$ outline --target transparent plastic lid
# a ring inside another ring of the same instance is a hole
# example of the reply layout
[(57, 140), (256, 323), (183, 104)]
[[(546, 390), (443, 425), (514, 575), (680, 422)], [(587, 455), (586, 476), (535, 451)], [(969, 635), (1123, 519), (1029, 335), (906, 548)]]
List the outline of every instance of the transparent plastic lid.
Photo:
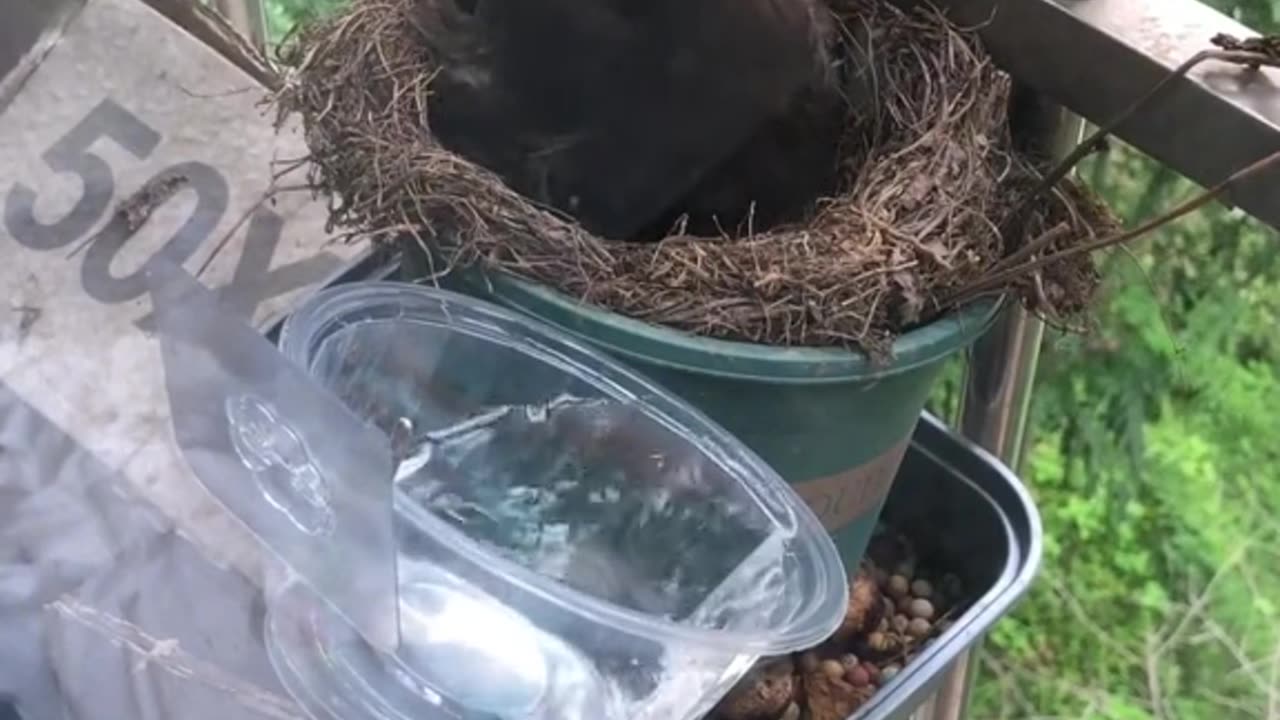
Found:
[(288, 319), (281, 337), (281, 350), (367, 422), (400, 439), (396, 480), (397, 536), (401, 561), (425, 562), (448, 572), (544, 627), (540, 612), (654, 640), (742, 653), (773, 654), (813, 645), (831, 633), (843, 615), (847, 592), (844, 571), (835, 548), (812, 512), (773, 470), (720, 427), (660, 387), (554, 329), (483, 302), (440, 290), (395, 283), (362, 283), (323, 290)]
[(549, 326), (478, 300), (440, 290), (395, 283), (359, 283), (322, 291), (286, 321), (280, 350), (359, 416), (391, 437), (395, 453), (394, 501), (400, 607), (400, 647), (392, 654), (375, 653), (301, 584), (292, 584), (271, 603), (266, 642), (280, 679), (313, 715), (355, 720), (391, 718), (488, 717), (537, 720), (686, 720), (703, 715), (759, 657), (818, 644), (841, 622), (847, 599), (846, 575), (836, 549), (812, 512), (773, 470), (720, 427), (655, 384)]
[(388, 438), (356, 417), (298, 367), (288, 362), (262, 335), (222, 307), (217, 296), (175, 264), (158, 262), (147, 270), (147, 282), (154, 304), (174, 440), (199, 482), (259, 539), (287, 572), (308, 584), (370, 643), (384, 652), (393, 652), (399, 643), (398, 593), (393, 532), (391, 481), (395, 464)]

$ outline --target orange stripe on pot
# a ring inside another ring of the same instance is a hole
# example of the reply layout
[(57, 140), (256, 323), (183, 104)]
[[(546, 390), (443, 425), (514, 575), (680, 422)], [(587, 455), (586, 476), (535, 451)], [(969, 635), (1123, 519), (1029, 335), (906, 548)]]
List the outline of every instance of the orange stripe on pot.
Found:
[(835, 474), (792, 484), (793, 488), (811, 507), (829, 532), (836, 532), (877, 509), (889, 491), (910, 441), (909, 435), (880, 455), (861, 465)]

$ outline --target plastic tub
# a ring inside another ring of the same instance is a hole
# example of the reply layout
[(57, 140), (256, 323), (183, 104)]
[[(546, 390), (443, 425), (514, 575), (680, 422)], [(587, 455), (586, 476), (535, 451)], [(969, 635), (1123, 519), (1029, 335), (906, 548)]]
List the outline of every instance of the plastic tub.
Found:
[(1043, 530), (1034, 502), (1018, 478), (992, 455), (948, 429), (934, 417), (922, 416), (882, 515), (882, 522), (908, 536), (922, 555), (929, 557), (934, 566), (944, 568), (958, 576), (967, 594), (955, 623), (853, 716), (858, 720), (905, 720), (936, 689), (962, 655), (980, 641), (1001, 618), (1005, 617), (1028, 591), (1041, 565)]
[(280, 349), (367, 421), (390, 433), (402, 461), (395, 483), (402, 642), (394, 657), (375, 654), (300, 584), (289, 585), (271, 602), (267, 644), (283, 684), (315, 717), (372, 718), (632, 719), (684, 720), (705, 713), (760, 656), (789, 652), (818, 642), (832, 632), (843, 616), (849, 590), (838, 552), (813, 513), (777, 474), (731, 435), (669, 392), (555, 329), (475, 299), (419, 286), (381, 282), (334, 286), (313, 297), (284, 324)]

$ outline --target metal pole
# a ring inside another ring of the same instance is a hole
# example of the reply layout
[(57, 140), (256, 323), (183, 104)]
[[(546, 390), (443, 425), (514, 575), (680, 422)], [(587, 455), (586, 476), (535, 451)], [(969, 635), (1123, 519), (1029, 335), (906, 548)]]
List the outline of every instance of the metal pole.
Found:
[[(999, 457), (1016, 470), (1020, 463), (1030, 401), (1044, 328), (1042, 323), (1017, 306), (1005, 312), (992, 329), (972, 350), (961, 407), (959, 427), (962, 433)], [(980, 640), (968, 651), (959, 657), (944, 677), (937, 692), (925, 701), (913, 715), (914, 720), (961, 720), (966, 716), (972, 687), (978, 672), (978, 657), (984, 641)]]
[(1044, 330), (1043, 324), (1018, 307), (1005, 312), (986, 337), (974, 346), (962, 402), (959, 429), (965, 435), (990, 451), (1015, 470), (1019, 469), (1031, 398)]
[(261, 0), (212, 0), (212, 6), (228, 20), (235, 29), (251, 40), (254, 46), (260, 51), (265, 51), (267, 44), (267, 28), (266, 17)]
[[(1021, 464), (1032, 392), (1044, 331), (1044, 324), (1015, 305), (1005, 311), (990, 332), (976, 343), (971, 353), (959, 416), (959, 431), (993, 453), (1016, 471)], [(1051, 157), (1061, 157), (1080, 140), (1084, 127), (1081, 119), (1033, 95), (1023, 95), (1030, 98), (1026, 114), (1015, 118), (1028, 132), (1026, 149)], [(960, 720), (966, 716), (972, 687), (978, 670), (977, 660), (982, 644), (980, 640), (971, 650), (960, 657), (946, 675), (938, 691), (924, 702), (912, 717), (918, 720)]]

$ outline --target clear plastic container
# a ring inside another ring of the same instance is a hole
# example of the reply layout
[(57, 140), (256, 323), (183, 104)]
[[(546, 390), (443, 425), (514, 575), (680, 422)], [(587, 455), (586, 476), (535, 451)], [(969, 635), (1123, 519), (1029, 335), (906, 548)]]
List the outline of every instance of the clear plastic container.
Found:
[(281, 681), (316, 718), (482, 718), (563, 720), (686, 719), (704, 714), (758, 658), (813, 646), (834, 631), (844, 614), (848, 583), (836, 549), (814, 515), (775, 472), (721, 428), (658, 386), (552, 328), (486, 303), (449, 292), (398, 283), (362, 283), (323, 290), (290, 318), (281, 332), (281, 350), (360, 416), (391, 436), (399, 465), (394, 483), (401, 637), (398, 652), (378, 654), (302, 583), (289, 583), (270, 601), (266, 640)]

